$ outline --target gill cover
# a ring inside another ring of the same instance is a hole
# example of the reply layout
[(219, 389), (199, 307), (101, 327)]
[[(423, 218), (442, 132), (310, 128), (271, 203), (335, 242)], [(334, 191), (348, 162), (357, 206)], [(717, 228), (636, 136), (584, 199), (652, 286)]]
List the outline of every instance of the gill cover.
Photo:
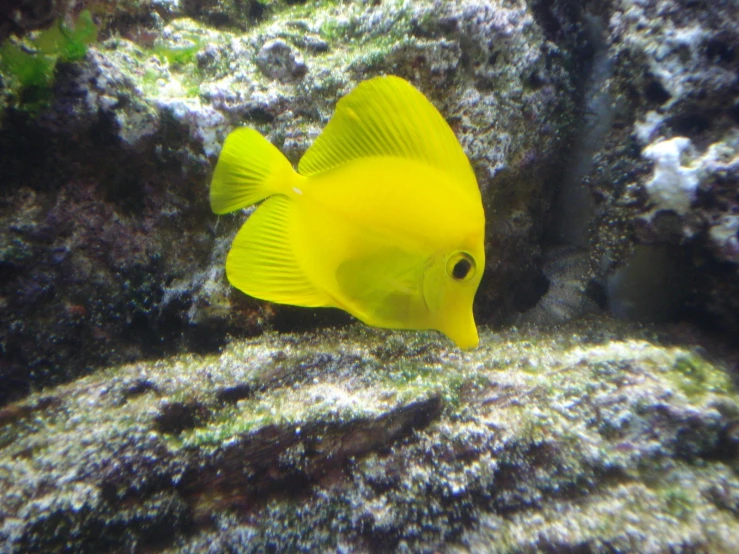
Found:
[(433, 327), (446, 335), (463, 349), (477, 346), (479, 339), (472, 309), (474, 297), (482, 276), (485, 261), (484, 250), (480, 249), (474, 254), (466, 250), (456, 250), (435, 256), (424, 276), (423, 287), (423, 296), (430, 313)]

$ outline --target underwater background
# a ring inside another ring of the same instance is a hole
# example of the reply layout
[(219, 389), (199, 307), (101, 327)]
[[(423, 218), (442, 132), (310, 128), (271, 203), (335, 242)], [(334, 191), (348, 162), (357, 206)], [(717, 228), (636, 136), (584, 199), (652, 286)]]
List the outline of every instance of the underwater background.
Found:
[[(303, 1), (299, 0), (11, 0), (0, 8), (0, 552), (738, 552), (739, 539), (739, 26), (739, 3), (680, 0)], [(229, 285), (224, 273), (225, 256), (246, 214), (213, 215), (207, 198), (212, 171), (226, 135), (241, 124), (257, 129), (296, 164), (332, 115), (338, 100), (367, 78), (391, 73), (411, 82), (438, 108), (463, 146), (478, 179), (485, 211), (485, 271), (474, 305), (481, 346), (461, 351), (439, 333), (370, 328), (337, 310), (296, 308), (256, 301)]]

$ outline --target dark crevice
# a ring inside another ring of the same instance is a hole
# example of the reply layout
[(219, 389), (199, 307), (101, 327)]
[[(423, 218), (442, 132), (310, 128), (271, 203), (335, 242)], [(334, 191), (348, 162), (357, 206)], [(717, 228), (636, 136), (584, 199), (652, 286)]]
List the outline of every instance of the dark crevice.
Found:
[(672, 97), (665, 89), (659, 81), (655, 80), (651, 80), (646, 86), (644, 92), (644, 96), (649, 103), (661, 105), (668, 101)]
[(514, 308), (519, 312), (524, 312), (533, 308), (549, 290), (550, 284), (549, 280), (540, 268), (534, 268), (529, 274), (516, 289), (514, 293)]
[(669, 124), (676, 134), (693, 138), (703, 133), (709, 129), (711, 125), (711, 115), (700, 112), (694, 112), (675, 116), (669, 120)]
[(736, 53), (733, 45), (728, 42), (717, 37), (708, 40), (705, 46), (705, 54), (709, 61), (713, 63), (725, 64), (729, 64), (734, 61), (736, 57)]

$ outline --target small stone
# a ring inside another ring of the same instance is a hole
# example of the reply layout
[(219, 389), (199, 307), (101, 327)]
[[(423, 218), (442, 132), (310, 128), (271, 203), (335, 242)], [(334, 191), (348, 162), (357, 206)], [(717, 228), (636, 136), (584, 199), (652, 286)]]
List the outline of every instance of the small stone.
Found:
[(307, 74), (307, 68), (300, 53), (285, 42), (281, 40), (272, 40), (265, 43), (259, 51), (256, 57), (256, 64), (265, 76), (283, 82), (287, 82), (300, 80)]

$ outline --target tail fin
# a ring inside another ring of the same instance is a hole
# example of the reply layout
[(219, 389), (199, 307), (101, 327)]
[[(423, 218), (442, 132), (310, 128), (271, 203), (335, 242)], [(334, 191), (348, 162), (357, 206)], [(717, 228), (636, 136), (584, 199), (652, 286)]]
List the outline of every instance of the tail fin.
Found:
[(297, 175), (287, 158), (265, 138), (255, 130), (247, 128), (241, 128), (234, 131), (226, 138), (216, 166), (210, 188), (210, 202), (213, 212), (220, 214), (231, 212), (254, 204), (270, 196), (290, 190)]

